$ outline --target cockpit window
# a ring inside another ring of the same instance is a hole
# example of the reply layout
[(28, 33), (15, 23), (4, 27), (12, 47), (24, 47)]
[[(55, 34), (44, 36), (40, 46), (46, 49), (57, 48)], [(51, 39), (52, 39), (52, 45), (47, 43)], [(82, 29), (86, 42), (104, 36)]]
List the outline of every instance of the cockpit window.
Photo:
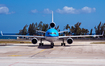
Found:
[(47, 33), (50, 34), (57, 34), (55, 32), (53, 33)]
[(49, 33), (47, 34), (51, 34), (53, 33)]

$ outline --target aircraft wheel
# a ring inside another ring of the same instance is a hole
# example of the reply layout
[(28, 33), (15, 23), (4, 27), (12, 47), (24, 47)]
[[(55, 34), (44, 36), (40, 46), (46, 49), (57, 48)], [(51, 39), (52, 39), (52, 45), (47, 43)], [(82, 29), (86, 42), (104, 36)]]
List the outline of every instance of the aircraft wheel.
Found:
[(53, 46), (50, 47), (53, 48)]
[(63, 46), (63, 43), (61, 43), (61, 46)]
[(66, 46), (65, 43), (62, 45)]
[(42, 47), (44, 45), (42, 42)]
[(43, 46), (43, 43), (39, 43), (39, 46)]
[(61, 43), (61, 46), (65, 46), (65, 43)]
[(55, 47), (54, 46), (54, 43), (51, 43), (51, 48)]

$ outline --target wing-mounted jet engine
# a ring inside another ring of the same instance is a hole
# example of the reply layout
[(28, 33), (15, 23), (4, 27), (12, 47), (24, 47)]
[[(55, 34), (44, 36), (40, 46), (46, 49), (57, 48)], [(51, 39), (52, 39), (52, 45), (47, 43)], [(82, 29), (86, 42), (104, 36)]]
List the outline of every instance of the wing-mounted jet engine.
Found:
[(34, 38), (30, 41), (34, 44), (37, 44), (38, 41), (37, 38)]
[(73, 43), (73, 39), (72, 38), (68, 38), (67, 41), (68, 44), (72, 44)]

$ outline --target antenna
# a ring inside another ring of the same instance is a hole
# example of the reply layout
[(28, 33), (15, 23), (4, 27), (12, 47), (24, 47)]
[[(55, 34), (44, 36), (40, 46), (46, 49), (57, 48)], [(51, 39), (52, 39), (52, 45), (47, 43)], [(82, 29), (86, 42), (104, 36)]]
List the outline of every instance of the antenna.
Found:
[(53, 21), (53, 10), (52, 12), (52, 23)]

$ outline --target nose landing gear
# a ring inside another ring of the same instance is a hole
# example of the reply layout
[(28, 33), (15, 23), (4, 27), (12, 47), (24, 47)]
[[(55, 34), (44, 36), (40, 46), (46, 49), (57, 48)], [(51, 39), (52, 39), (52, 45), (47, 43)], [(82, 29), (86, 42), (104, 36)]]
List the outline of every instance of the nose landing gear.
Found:
[(51, 48), (55, 47), (54, 46), (54, 43), (51, 43)]

